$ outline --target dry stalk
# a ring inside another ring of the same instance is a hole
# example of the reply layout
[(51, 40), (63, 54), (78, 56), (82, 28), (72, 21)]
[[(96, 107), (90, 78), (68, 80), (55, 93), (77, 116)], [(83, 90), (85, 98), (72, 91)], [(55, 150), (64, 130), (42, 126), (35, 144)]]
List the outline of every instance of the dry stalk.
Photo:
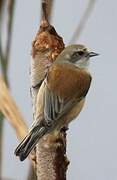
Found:
[[(34, 120), (35, 118), (35, 106), (36, 102), (37, 94), (39, 90), (40, 86), (44, 79), (46, 75), (48, 68), (64, 48), (64, 44), (62, 38), (58, 35), (53, 26), (50, 25), (48, 21), (47, 12), (47, 6), (46, 1), (42, 1), (42, 9), (43, 13), (40, 28), (33, 42), (32, 46), (32, 50), (31, 71), (31, 88), (33, 104)], [(65, 180), (66, 178), (66, 172), (68, 164), (68, 162), (66, 156), (66, 134), (65, 130), (61, 131), (60, 135), (53, 143), (51, 140), (48, 148), (45, 147), (46, 141), (48, 142), (50, 137), (48, 136), (46, 140), (42, 139), (41, 139), (37, 145), (36, 150), (36, 166), (37, 180)]]
[[(24, 119), (21, 114), (18, 107), (17, 106), (14, 100), (10, 94), (9, 90), (6, 85), (4, 80), (1, 76), (0, 78), (0, 110), (3, 114), (4, 116), (9, 122), (15, 131), (17, 136), (19, 140), (21, 140), (26, 136), (27, 132), (28, 129)], [(32, 152), (29, 157), (29, 158), (32, 162), (32, 163), (35, 168), (35, 156), (34, 152)]]
[(15, 102), (11, 96), (7, 87), (3, 79), (3, 78), (0, 77), (0, 109), (1, 111), (8, 120), (15, 130), (18, 138), (21, 139), (25, 136), (27, 131), (27, 127), (23, 118)]

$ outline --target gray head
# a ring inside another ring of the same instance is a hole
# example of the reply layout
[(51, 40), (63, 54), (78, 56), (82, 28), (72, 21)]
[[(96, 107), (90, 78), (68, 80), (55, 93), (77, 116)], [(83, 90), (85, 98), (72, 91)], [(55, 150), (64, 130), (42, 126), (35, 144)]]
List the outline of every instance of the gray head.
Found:
[(80, 68), (87, 68), (87, 65), (88, 67), (90, 57), (96, 56), (100, 54), (98, 54), (93, 52), (91, 52), (83, 45), (77, 44), (79, 45), (73, 45), (67, 46), (57, 58), (56, 60), (60, 62), (63, 61), (68, 63), (68, 62), (73, 64), (79, 67)]

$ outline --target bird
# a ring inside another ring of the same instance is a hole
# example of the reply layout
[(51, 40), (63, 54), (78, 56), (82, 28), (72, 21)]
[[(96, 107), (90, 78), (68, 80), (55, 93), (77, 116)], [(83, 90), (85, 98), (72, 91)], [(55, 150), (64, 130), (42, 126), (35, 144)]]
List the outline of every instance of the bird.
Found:
[(83, 107), (86, 99), (87, 94), (91, 85), (92, 77), (89, 71), (90, 58), (91, 58), (100, 54), (91, 51), (85, 46), (81, 44), (74, 44), (68, 46), (61, 52), (53, 63), (50, 67), (42, 84), (39, 90), (37, 95), (36, 106), (36, 111), (35, 120), (32, 125), (27, 135), (18, 146), (15, 150), (15, 155), (18, 156), (21, 161), (25, 160), (29, 154), (33, 149), (42, 137), (48, 134), (54, 135), (60, 132), (61, 128), (68, 125), (72, 121), (77, 118)]

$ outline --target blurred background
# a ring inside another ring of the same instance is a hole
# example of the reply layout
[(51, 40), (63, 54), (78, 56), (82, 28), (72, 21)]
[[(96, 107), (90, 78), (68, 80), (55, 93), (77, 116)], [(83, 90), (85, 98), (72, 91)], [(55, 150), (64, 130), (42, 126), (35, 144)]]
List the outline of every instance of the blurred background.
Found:
[[(100, 56), (92, 59), (90, 69), (93, 78), (92, 85), (88, 94), (86, 104), (77, 121), (74, 121), (70, 126), (67, 138), (68, 143), (67, 148), (67, 153), (70, 160), (70, 166), (68, 167), (67, 178), (69, 180), (117, 180), (117, 109), (117, 94), (116, 96), (117, 88), (117, 60), (116, 56), (117, 52), (117, 24), (116, 20), (117, 14), (117, 1), (98, 0), (96, 1), (89, 18), (79, 37), (72, 40), (72, 36), (77, 28), (80, 21), (89, 2), (88, 0), (74, 0), (70, 1), (64, 0), (55, 0), (52, 12), (52, 21), (51, 21), (59, 35), (62, 36), (66, 45), (70, 43), (77, 43), (84, 44), (94, 51), (100, 54)], [(31, 1), (33, 0), (16, 0), (14, 12), (11, 49), (9, 62), (8, 77), (11, 93), (24, 117), (28, 125), (30, 125), (32, 121), (32, 108), (29, 87), (30, 89), (30, 83), (29, 72), (31, 52), (31, 44), (39, 28), (40, 18), (40, 0)], [(27, 178), (29, 166), (29, 161), (21, 162), (14, 156), (14, 149), (19, 144), (14, 130), (9, 123), (5, 119), (4, 123), (2, 157), (3, 155), (2, 177), (11, 179), (12, 180), (24, 180)], [(4, 48), (6, 41), (6, 24), (3, 22), (1, 35), (3, 46)], [(7, 9), (5, 9), (3, 13), (7, 13)], [(5, 18), (4, 22), (8, 20)]]

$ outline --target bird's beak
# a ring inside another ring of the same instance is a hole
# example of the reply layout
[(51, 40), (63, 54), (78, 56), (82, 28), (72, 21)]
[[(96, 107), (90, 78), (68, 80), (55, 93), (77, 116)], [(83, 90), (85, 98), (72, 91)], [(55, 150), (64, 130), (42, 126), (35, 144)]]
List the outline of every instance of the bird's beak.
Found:
[(88, 56), (90, 57), (97, 56), (100, 54), (93, 52), (89, 52)]

